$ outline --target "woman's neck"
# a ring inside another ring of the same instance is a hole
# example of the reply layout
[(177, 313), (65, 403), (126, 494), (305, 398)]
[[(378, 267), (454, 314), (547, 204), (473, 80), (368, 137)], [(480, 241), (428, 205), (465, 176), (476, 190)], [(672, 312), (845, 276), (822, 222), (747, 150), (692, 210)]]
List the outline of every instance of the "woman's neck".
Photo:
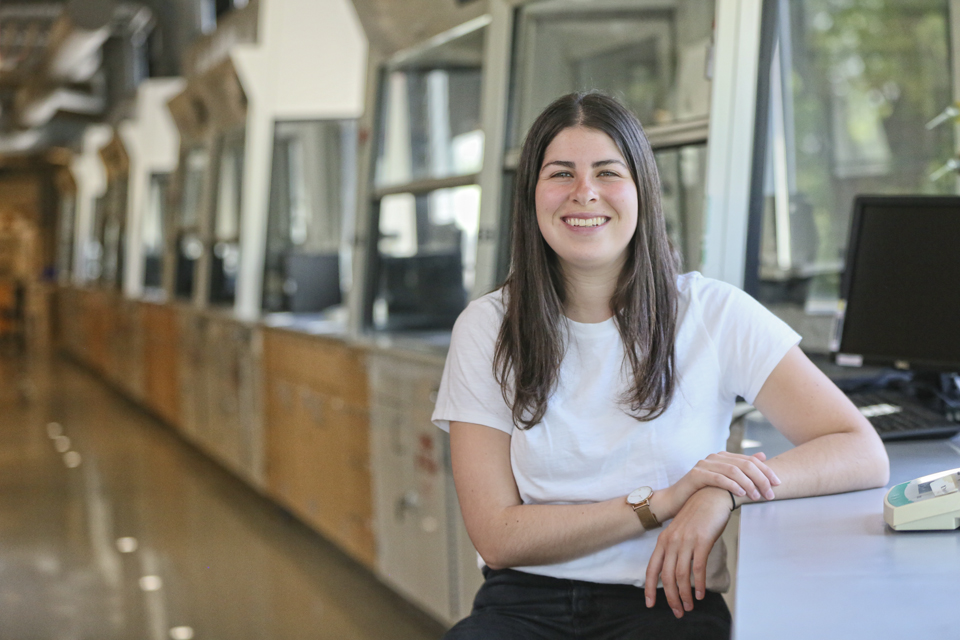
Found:
[(597, 271), (564, 270), (565, 286), (565, 295), (564, 314), (571, 320), (582, 323), (599, 323), (607, 320), (614, 315), (611, 303), (616, 287), (620, 269), (614, 268)]

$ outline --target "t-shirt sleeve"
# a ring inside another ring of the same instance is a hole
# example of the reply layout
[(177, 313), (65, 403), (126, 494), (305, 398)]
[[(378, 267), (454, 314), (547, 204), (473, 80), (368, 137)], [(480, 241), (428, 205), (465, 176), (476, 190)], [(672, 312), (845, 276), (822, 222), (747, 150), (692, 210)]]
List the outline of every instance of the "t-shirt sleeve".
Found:
[(747, 293), (727, 283), (701, 278), (699, 296), (703, 309), (703, 321), (717, 352), (724, 390), (729, 397), (740, 396), (752, 404), (772, 371), (791, 348), (800, 342), (801, 336)]
[(495, 346), (501, 323), (498, 301), (490, 295), (469, 304), (461, 314), (455, 324), (432, 419), (437, 426), (449, 432), (449, 421), (468, 422), (492, 427), (510, 434), (513, 430), (512, 413), (502, 396), (501, 389), (495, 378), (492, 364)]

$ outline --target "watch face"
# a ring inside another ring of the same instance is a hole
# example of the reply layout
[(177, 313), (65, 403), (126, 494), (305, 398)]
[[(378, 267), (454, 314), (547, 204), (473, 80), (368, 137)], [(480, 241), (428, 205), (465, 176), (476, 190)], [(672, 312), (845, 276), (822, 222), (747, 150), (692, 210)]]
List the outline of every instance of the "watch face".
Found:
[(649, 498), (653, 492), (651, 488), (647, 486), (643, 487), (640, 487), (629, 494), (627, 499), (628, 503), (635, 505), (640, 503)]

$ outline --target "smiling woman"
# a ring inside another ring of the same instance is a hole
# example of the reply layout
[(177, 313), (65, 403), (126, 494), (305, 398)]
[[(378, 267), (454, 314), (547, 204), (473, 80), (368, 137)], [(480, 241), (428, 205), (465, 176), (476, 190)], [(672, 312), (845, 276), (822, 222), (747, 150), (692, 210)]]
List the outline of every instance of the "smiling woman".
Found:
[[(650, 148), (637, 119), (615, 100), (599, 94), (569, 94), (552, 103), (533, 124), (521, 152), (513, 214), (512, 268), (504, 287), (471, 303), (455, 323), (433, 421), (449, 431), (453, 474), (464, 520), (486, 578), (470, 615), (450, 631), (446, 638), (728, 638), (731, 618), (720, 593), (729, 587), (722, 541), (717, 542), (733, 507), (741, 502), (821, 494), (883, 485), (888, 477), (888, 462), (876, 433), (846, 398), (798, 351), (798, 335), (742, 291), (694, 272), (678, 276), (660, 205), (658, 175)], [(755, 404), (797, 447), (768, 463), (763, 453), (748, 456), (724, 452), (732, 410), (738, 395)]]
[(619, 272), (625, 260), (627, 247), (636, 230), (638, 205), (637, 189), (625, 160), (613, 140), (603, 132), (583, 127), (571, 127), (560, 132), (547, 147), (536, 189), (537, 219), (541, 235), (560, 260), (566, 278), (581, 277), (600, 271)]

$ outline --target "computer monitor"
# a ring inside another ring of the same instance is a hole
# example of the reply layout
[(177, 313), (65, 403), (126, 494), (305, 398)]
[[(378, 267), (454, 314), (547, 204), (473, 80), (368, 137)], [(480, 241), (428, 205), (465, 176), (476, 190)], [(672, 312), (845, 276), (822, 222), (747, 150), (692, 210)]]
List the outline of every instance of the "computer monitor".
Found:
[(960, 371), (960, 196), (858, 196), (855, 200), (842, 289), (842, 300), (834, 335), (834, 358), (837, 364), (851, 366), (872, 365), (890, 367), (928, 374)]
[(450, 329), (466, 305), (467, 297), (463, 282), (462, 257), (460, 250), (450, 252), (421, 254), (409, 257), (381, 256), (379, 295), (387, 304), (387, 320), (383, 329), (401, 331)]
[(294, 253), (285, 256), (286, 282), (285, 288), (287, 309), (294, 313), (319, 312), (342, 302), (341, 284), (339, 266), (340, 257), (338, 253), (316, 254), (304, 254)]

